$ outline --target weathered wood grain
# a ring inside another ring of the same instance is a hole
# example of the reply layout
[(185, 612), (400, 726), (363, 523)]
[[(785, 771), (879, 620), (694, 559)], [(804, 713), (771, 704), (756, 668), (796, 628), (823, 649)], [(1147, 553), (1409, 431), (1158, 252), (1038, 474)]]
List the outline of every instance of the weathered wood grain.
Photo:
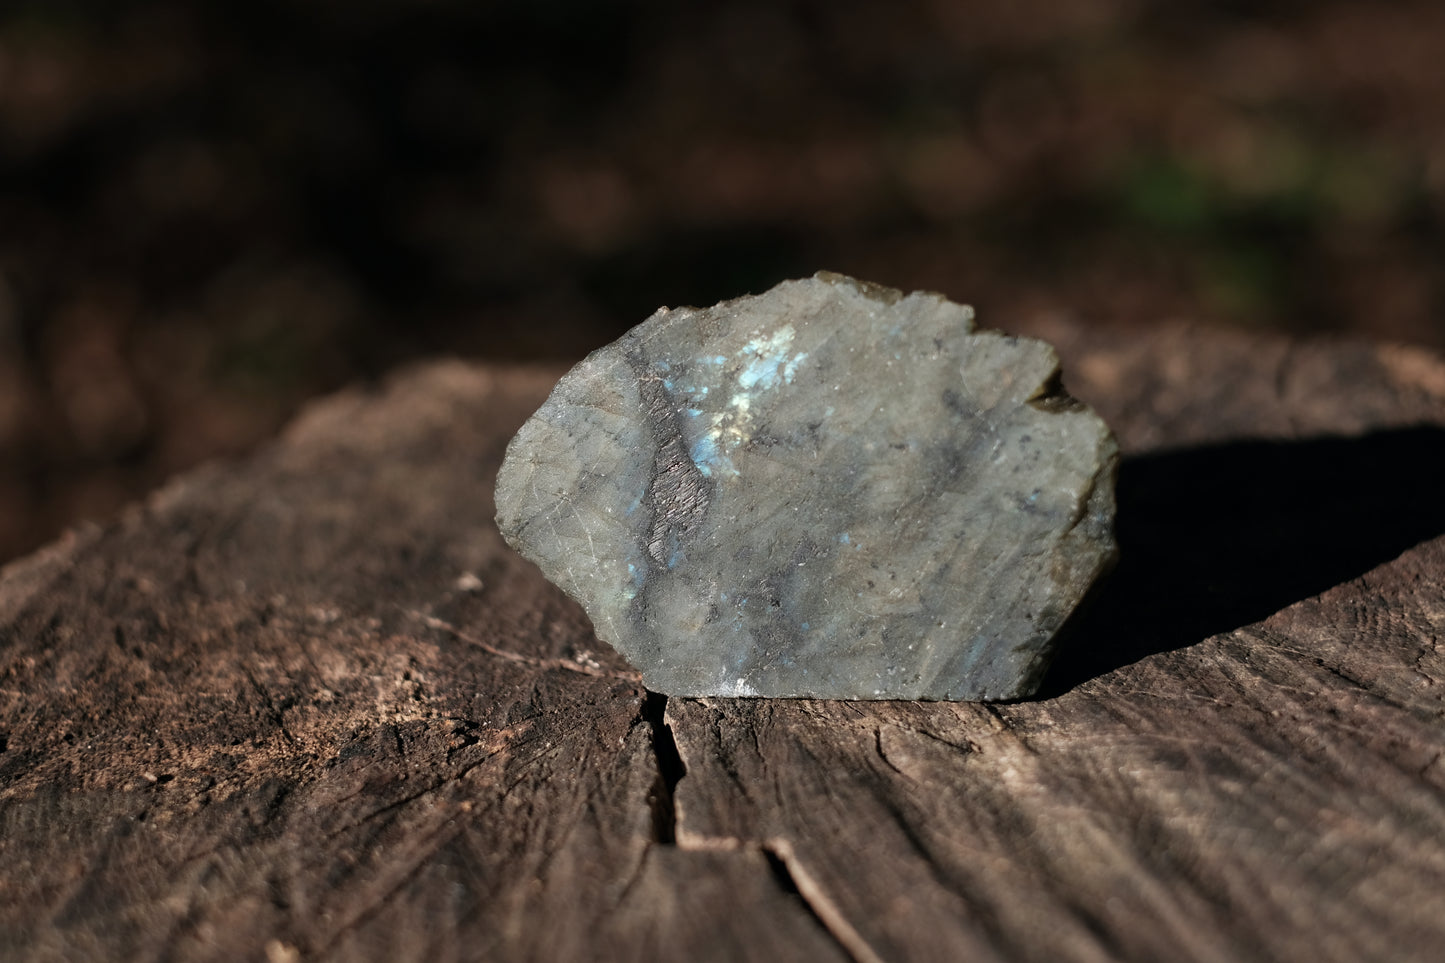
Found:
[(1085, 331), (1054, 324), (1076, 391), (1107, 415), (1129, 454), (1120, 476), (1121, 569), (1075, 629), (1044, 699), (1000, 706), (660, 699), (592, 635), (579, 610), (504, 547), (492, 523), (491, 481), (507, 440), (560, 372), (437, 364), (319, 403), (261, 455), (184, 476), (110, 527), (80, 532), (0, 574), (0, 959), (116, 959), (1434, 959), (1445, 938), (1445, 675), (1445, 520), (1437, 498), (1445, 443), (1445, 364), (1408, 349), (1280, 342), (1178, 327), (1150, 335)]

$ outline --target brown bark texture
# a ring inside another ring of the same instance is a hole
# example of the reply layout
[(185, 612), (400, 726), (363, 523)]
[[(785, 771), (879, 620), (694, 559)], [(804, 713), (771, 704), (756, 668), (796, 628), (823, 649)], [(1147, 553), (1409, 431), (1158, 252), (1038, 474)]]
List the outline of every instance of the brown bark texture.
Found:
[(434, 363), (315, 404), (265, 451), (181, 477), (109, 526), (76, 532), (0, 575), (0, 958), (28, 960), (1162, 960), (1431, 960), (1445, 944), (1445, 515), (1445, 362), (1412, 348), (1273, 339), (1173, 325), (1144, 334), (1038, 323), (1061, 350), (1070, 388), (1104, 414), (1122, 441), (1118, 571), (1075, 622), (1040, 698), (1004, 705), (663, 699), (593, 635), (581, 611), (500, 541), (490, 488), (508, 438), (543, 399), (561, 370)]

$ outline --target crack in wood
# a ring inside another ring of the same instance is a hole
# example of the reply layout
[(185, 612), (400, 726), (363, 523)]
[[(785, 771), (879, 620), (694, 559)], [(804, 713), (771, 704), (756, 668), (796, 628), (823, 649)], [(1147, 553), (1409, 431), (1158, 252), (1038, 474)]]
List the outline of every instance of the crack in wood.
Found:
[[(668, 697), (648, 690), (641, 712), (651, 727), (660, 789), (648, 797), (653, 803), (655, 835), (658, 843), (696, 852), (758, 852), (764, 857), (778, 887), (785, 894), (796, 897), (808, 914), (849, 959), (857, 963), (881, 963), (881, 958), (854, 927), (817, 881), (798, 863), (791, 841), (780, 837), (760, 841), (730, 836), (707, 836), (684, 830), (679, 837), (679, 815), (675, 800), (676, 785), (688, 772), (666, 715)], [(738, 775), (733, 775), (746, 797), (746, 786)], [(761, 759), (762, 749), (753, 730), (755, 748)]]
[(293, 750), (299, 749), (299, 743), (288, 727), (285, 717), (285, 710), (291, 706), (284, 704), (279, 704), (274, 701), (266, 688), (248, 668), (242, 666), (241, 671), (259, 697), (261, 702), (282, 736)]
[(571, 672), (594, 677), (636, 683), (641, 683), (641, 674), (635, 672), (611, 671), (603, 667), (595, 668), (583, 662), (569, 659), (535, 657), (498, 648), (444, 620), (414, 609), (405, 609), (406, 614), (429, 628), (445, 631), (460, 640), (500, 659), (541, 671), (556, 670)]
[(677, 845), (677, 813), (675, 801), (675, 791), (678, 783), (687, 773), (671, 728), (666, 719), (667, 696), (647, 689), (641, 708), (641, 716), (649, 726), (653, 751), (657, 769), (657, 778), (648, 796), (653, 818), (653, 833), (655, 841), (664, 845)]
[(845, 915), (797, 860), (791, 843), (784, 838), (769, 839), (760, 847), (782, 890), (797, 896), (810, 914), (854, 963), (882, 963), (882, 959), (855, 928), (848, 921)]

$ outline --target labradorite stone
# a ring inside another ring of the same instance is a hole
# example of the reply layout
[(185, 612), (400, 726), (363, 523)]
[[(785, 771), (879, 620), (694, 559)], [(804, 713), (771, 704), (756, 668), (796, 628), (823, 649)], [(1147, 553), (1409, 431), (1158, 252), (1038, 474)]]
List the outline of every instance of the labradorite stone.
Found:
[(498, 524), (508, 541), (586, 609), (598, 634), (641, 670), (647, 687), (669, 695), (974, 700), (1018, 698), (1033, 693), (1048, 662), (1055, 633), (1112, 559), (1116, 444), (1101, 419), (1058, 388), (1058, 356), (1043, 342), (974, 329), (971, 310), (930, 293), (904, 294), (837, 275), (821, 274), (706, 309), (665, 309), (575, 366), (511, 443), (497, 485)]

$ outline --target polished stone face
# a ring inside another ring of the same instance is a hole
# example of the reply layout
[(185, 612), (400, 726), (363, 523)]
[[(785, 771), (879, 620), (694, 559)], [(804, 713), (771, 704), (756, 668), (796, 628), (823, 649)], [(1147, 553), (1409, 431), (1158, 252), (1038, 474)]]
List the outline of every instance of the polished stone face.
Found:
[(1101, 419), (1057, 389), (1057, 356), (1046, 343), (973, 329), (971, 310), (932, 294), (898, 292), (835, 275), (823, 274), (709, 308), (663, 310), (574, 368), (511, 443), (497, 486), (498, 523), (508, 541), (586, 609), (598, 633), (641, 670), (648, 687), (669, 695), (971, 700), (1016, 698), (1033, 693), (1048, 662), (1054, 634), (1113, 557), (1115, 443)]

